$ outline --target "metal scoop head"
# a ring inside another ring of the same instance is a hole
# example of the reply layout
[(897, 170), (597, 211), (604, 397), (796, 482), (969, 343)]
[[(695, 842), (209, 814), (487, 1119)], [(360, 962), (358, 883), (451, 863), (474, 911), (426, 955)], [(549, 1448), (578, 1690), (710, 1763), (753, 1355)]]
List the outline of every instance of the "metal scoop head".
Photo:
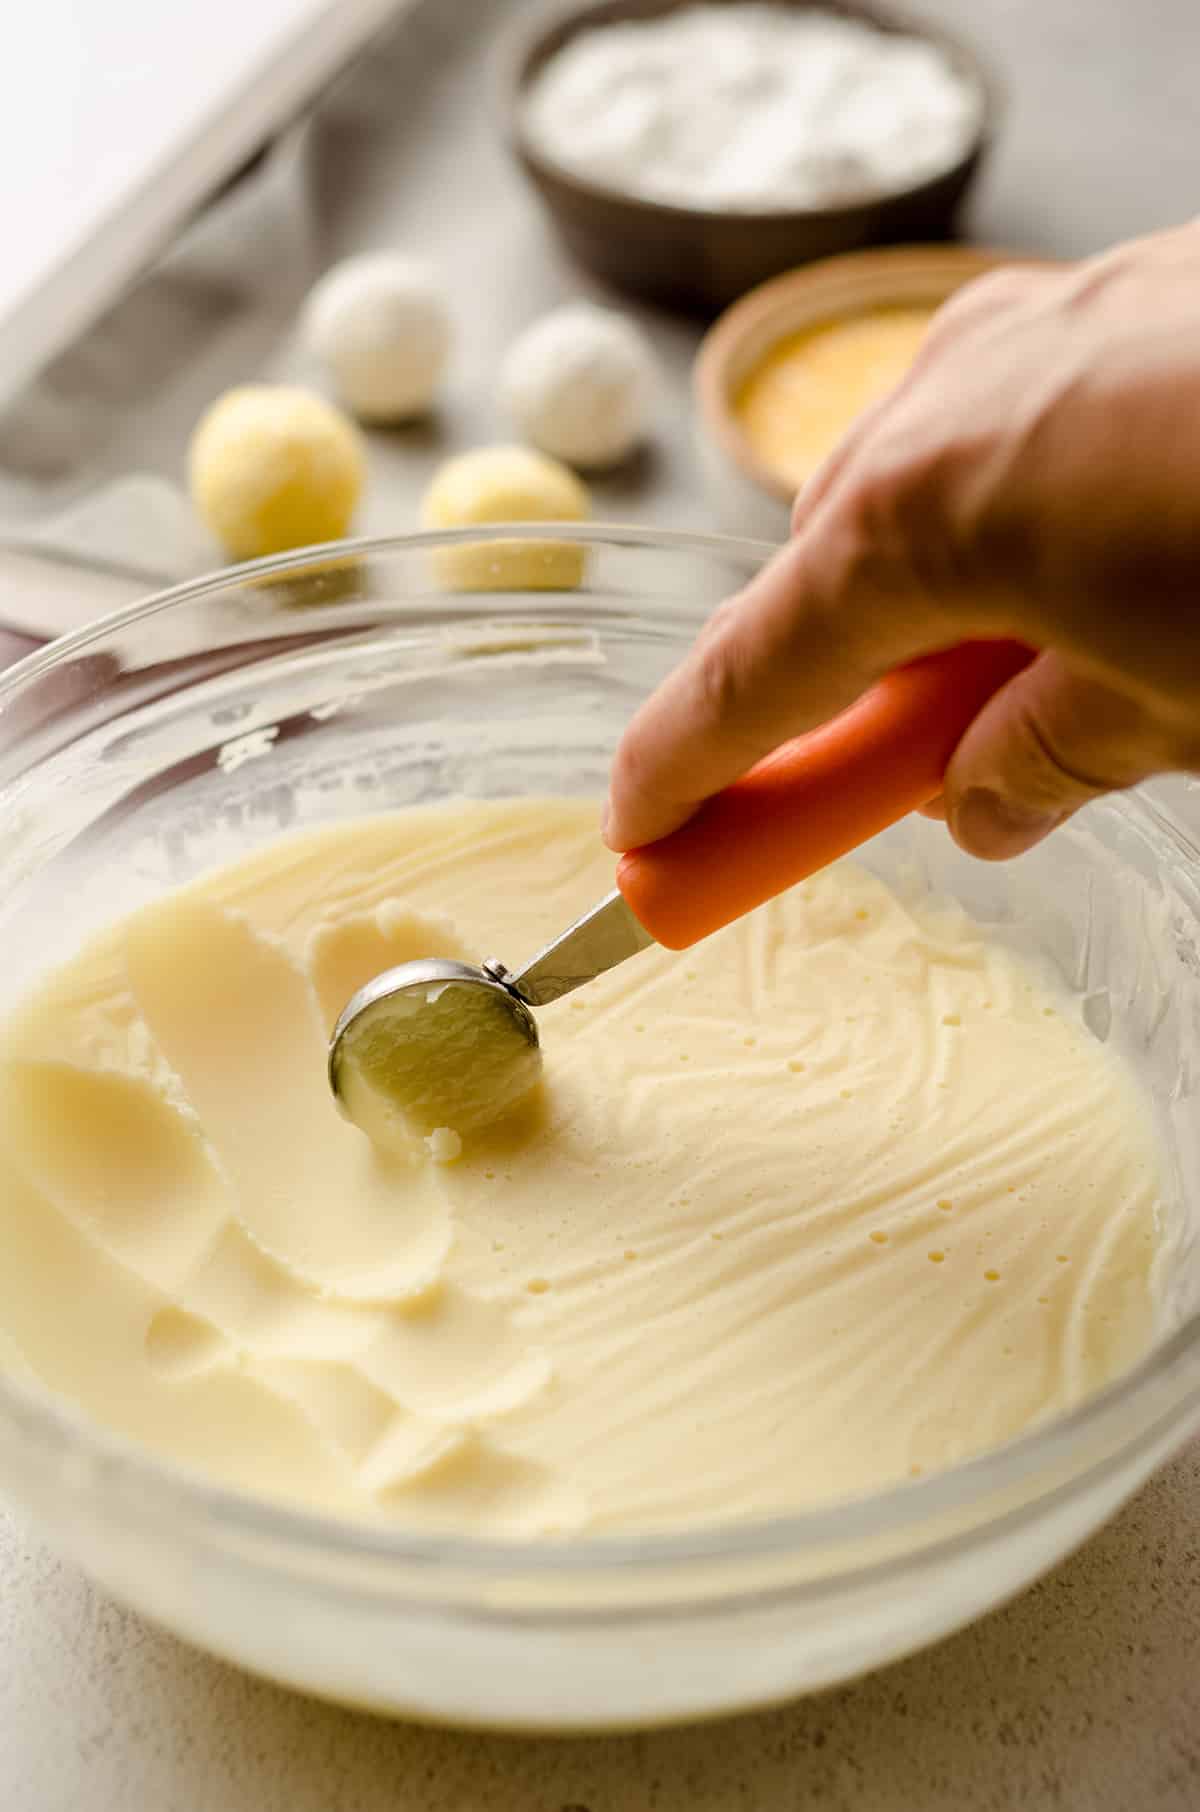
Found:
[(429, 1136), (445, 1129), (463, 1138), (510, 1113), (532, 1090), (542, 1073), (539, 1034), (531, 1007), (544, 1006), (654, 942), (616, 890), (514, 975), (493, 959), (479, 967), (442, 958), (402, 964), (373, 978), (350, 999), (333, 1029), (328, 1066), (331, 1087), (343, 1113), (379, 1146), (404, 1146), (416, 1131)]

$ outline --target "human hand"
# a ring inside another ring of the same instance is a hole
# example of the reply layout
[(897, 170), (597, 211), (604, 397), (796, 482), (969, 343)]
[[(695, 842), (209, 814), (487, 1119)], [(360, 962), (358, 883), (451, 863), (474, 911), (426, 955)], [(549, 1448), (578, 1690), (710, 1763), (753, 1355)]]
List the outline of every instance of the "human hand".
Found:
[(1029, 848), (1090, 798), (1165, 770), (1200, 769), (1200, 225), (1144, 239), (1073, 267), (1004, 269), (967, 286), (938, 313), (909, 376), (856, 424), (797, 500), (792, 541), (741, 594), (715, 613), (688, 657), (635, 716), (616, 753), (605, 837), (619, 851), (661, 838), (778, 744), (832, 717), (893, 666), (970, 638), (1017, 637), (1041, 652), (981, 710), (954, 753), (937, 803), (959, 844), (978, 857), (1005, 858)]

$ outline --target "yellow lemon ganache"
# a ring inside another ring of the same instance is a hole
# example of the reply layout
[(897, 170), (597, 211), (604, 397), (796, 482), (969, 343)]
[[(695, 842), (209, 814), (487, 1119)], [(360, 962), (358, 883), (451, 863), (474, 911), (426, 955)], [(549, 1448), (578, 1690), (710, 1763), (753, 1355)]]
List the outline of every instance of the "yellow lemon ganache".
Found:
[(591, 799), (457, 800), (319, 827), (273, 842), (121, 918), (39, 982), (0, 1030), (0, 1367), (29, 1375), (103, 1425), (173, 1461), (259, 1496), (400, 1526), (525, 1539), (693, 1526), (814, 1509), (956, 1464), (1076, 1404), (1145, 1355), (1155, 1335), (1158, 1229), (1168, 1175), (1135, 1073), (1085, 1026), (1079, 996), (950, 901), (893, 888), (854, 863), (830, 868), (714, 935), (701, 954), (649, 949), (541, 1012), (543, 1079), (504, 1121), (436, 1128), (381, 1150), (341, 1118), (325, 1078), (328, 1031), (348, 996), (373, 974), (414, 957), (534, 949), (613, 883)]

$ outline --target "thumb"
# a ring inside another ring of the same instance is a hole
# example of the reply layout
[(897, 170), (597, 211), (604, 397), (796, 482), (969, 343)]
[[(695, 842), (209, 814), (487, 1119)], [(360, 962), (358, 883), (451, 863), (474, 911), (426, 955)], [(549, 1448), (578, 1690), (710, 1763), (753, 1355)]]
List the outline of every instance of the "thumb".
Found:
[(1142, 702), (1071, 666), (1051, 650), (1002, 688), (978, 714), (956, 749), (945, 778), (942, 802), (954, 839), (969, 853), (987, 860), (1005, 859), (1031, 848), (1090, 799), (1132, 785), (1154, 773), (1189, 765), (1175, 735), (1157, 720)]

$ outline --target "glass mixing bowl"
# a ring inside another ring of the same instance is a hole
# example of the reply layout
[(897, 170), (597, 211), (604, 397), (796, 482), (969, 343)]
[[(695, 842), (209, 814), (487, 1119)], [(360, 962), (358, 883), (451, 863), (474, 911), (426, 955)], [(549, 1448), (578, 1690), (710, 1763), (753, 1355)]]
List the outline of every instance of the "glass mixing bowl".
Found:
[[(1122, 1041), (1155, 1104), (1171, 1174), (1160, 1340), (1142, 1364), (1075, 1411), (957, 1469), (806, 1514), (682, 1533), (542, 1543), (489, 1542), (330, 1519), (224, 1490), (94, 1425), (13, 1368), (0, 1382), (0, 1484), (52, 1540), (116, 1596), (191, 1641), (282, 1682), (355, 1704), (457, 1723), (559, 1731), (653, 1723), (749, 1707), (839, 1681), (935, 1639), (1015, 1592), (1095, 1530), (1200, 1421), (1200, 1114), (1200, 893), (1197, 849), (1153, 803), (1133, 795), (1099, 804), (1032, 854), (1006, 867), (973, 863), (939, 827), (914, 817), (862, 852), (871, 868), (953, 894), (1004, 938), (1047, 955), (1080, 993), (1093, 1034)], [(613, 741), (631, 709), (681, 652), (705, 612), (745, 582), (769, 550), (735, 542), (607, 530), (539, 529), (536, 545), (504, 546), (501, 531), (348, 544), (260, 563), (177, 589), (33, 656), (0, 682), (0, 911), (6, 1004), (99, 924), (224, 860), (291, 829), (450, 795), (601, 794)]]

